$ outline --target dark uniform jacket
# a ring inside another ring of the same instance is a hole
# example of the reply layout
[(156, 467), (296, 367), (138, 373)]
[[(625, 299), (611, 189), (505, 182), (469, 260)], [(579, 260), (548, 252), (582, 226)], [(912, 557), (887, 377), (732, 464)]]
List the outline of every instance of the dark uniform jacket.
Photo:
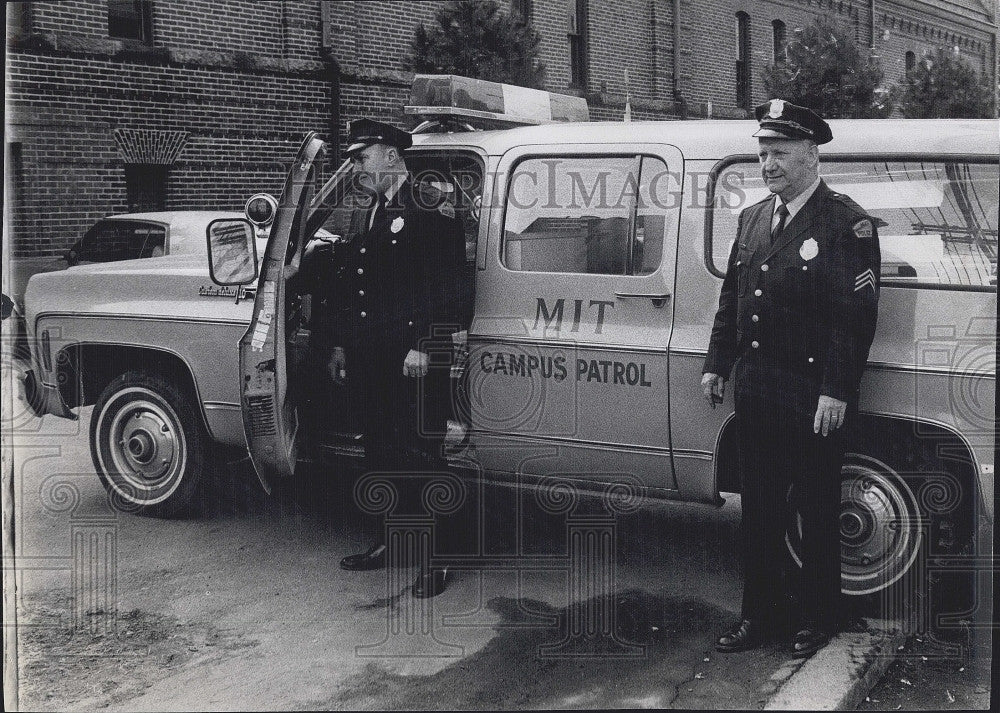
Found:
[(402, 359), (408, 350), (429, 351), (424, 340), (455, 331), (461, 310), (458, 280), (462, 274), (465, 256), (464, 231), (452, 208), (441, 193), (431, 188), (416, 187), (407, 179), (384, 208), (376, 211), (373, 225), (368, 229), (369, 212), (355, 210), (343, 263), (346, 300), (334, 319), (334, 331), (347, 339), (373, 339), (380, 342), (397, 344), (402, 351), (399, 367), (402, 371)]
[(822, 181), (803, 207), (790, 219), (772, 247), (770, 234), (775, 195), (741, 212), (737, 238), (731, 251), (703, 371), (727, 377), (739, 361), (733, 381), (738, 410), (741, 400), (756, 399), (793, 412), (812, 423), (820, 394), (856, 405), (859, 384), (876, 327), (879, 288), (880, 256), (875, 220), (847, 196), (833, 192)]
[(439, 335), (457, 327), (460, 317), (469, 311), (463, 301), (472, 293), (461, 283), (465, 256), (464, 233), (460, 222), (440, 192), (423, 186), (414, 190), (412, 182), (407, 179), (384, 209), (377, 211), (370, 231), (368, 227), (370, 212), (362, 207), (353, 212), (349, 230), (334, 251), (318, 250), (303, 266), (294, 282), (294, 289), (313, 294), (315, 315), (313, 325), (317, 346), (324, 350), (372, 340), (383, 345), (392, 344), (403, 351), (399, 362), (410, 349), (421, 350), (422, 341), (433, 336), (432, 329), (436, 326)]

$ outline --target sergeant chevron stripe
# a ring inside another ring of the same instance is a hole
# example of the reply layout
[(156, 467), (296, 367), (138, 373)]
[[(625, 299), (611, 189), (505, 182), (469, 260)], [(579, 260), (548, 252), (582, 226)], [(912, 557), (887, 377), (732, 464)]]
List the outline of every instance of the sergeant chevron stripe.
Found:
[(869, 268), (857, 276), (855, 282), (855, 292), (856, 292), (870, 286), (874, 292), (876, 288), (876, 279), (872, 269)]

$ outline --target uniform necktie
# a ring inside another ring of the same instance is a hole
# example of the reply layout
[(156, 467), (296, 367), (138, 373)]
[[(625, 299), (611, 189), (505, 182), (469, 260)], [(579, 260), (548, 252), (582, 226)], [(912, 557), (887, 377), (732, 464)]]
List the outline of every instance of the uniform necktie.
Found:
[(378, 193), (368, 217), (367, 226), (367, 230), (371, 231), (377, 214), (380, 208), (384, 208), (385, 197), (382, 193)]
[(777, 241), (785, 226), (788, 215), (788, 207), (782, 202), (776, 209), (775, 214), (778, 220), (772, 224), (771, 235), (771, 242), (772, 244)]

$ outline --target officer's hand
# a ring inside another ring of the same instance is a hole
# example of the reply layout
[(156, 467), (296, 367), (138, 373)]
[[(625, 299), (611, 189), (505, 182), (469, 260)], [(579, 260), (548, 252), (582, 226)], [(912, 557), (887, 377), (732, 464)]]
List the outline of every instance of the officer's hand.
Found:
[(339, 385), (343, 384), (345, 380), (346, 374), (345, 366), (346, 362), (345, 353), (343, 347), (334, 347), (328, 366), (329, 373), (334, 382)]
[(716, 404), (722, 404), (725, 388), (725, 378), (717, 374), (711, 373), (704, 373), (701, 382), (704, 396), (714, 410)]
[(820, 395), (817, 410), (814, 419), (814, 433), (820, 433), (824, 436), (843, 425), (845, 418), (847, 404), (843, 401), (824, 395)]
[(425, 353), (411, 349), (407, 354), (404, 361), (403, 370), (404, 375), (410, 377), (421, 377), (427, 374), (429, 362), (429, 356)]
[(304, 252), (304, 257), (308, 257), (318, 250), (320, 251), (325, 250), (332, 251), (334, 244), (339, 240), (339, 236), (334, 236), (330, 237), (319, 237), (309, 241), (306, 245)]

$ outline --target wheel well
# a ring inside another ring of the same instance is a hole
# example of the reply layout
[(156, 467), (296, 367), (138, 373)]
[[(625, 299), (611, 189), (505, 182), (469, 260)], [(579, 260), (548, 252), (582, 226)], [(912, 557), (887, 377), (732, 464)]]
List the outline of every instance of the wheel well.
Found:
[[(899, 445), (896, 452), (904, 455), (904, 462), (890, 464), (899, 469), (918, 474), (921, 457), (929, 456), (947, 473), (953, 477), (960, 491), (961, 506), (967, 509), (960, 515), (969, 527), (981, 501), (974, 457), (969, 448), (955, 433), (937, 425), (905, 418), (861, 413), (857, 433), (863, 436), (847, 449), (865, 451), (865, 445), (884, 438)], [(734, 418), (725, 423), (716, 451), (716, 478), (718, 491), (739, 493), (741, 489), (738, 468), (738, 457)]]
[(72, 408), (94, 404), (105, 387), (114, 379), (127, 371), (136, 370), (155, 371), (172, 380), (181, 388), (196, 396), (197, 392), (191, 370), (179, 356), (168, 352), (140, 347), (102, 344), (74, 344), (61, 351), (57, 356), (57, 376), (60, 394), (67, 405)]

